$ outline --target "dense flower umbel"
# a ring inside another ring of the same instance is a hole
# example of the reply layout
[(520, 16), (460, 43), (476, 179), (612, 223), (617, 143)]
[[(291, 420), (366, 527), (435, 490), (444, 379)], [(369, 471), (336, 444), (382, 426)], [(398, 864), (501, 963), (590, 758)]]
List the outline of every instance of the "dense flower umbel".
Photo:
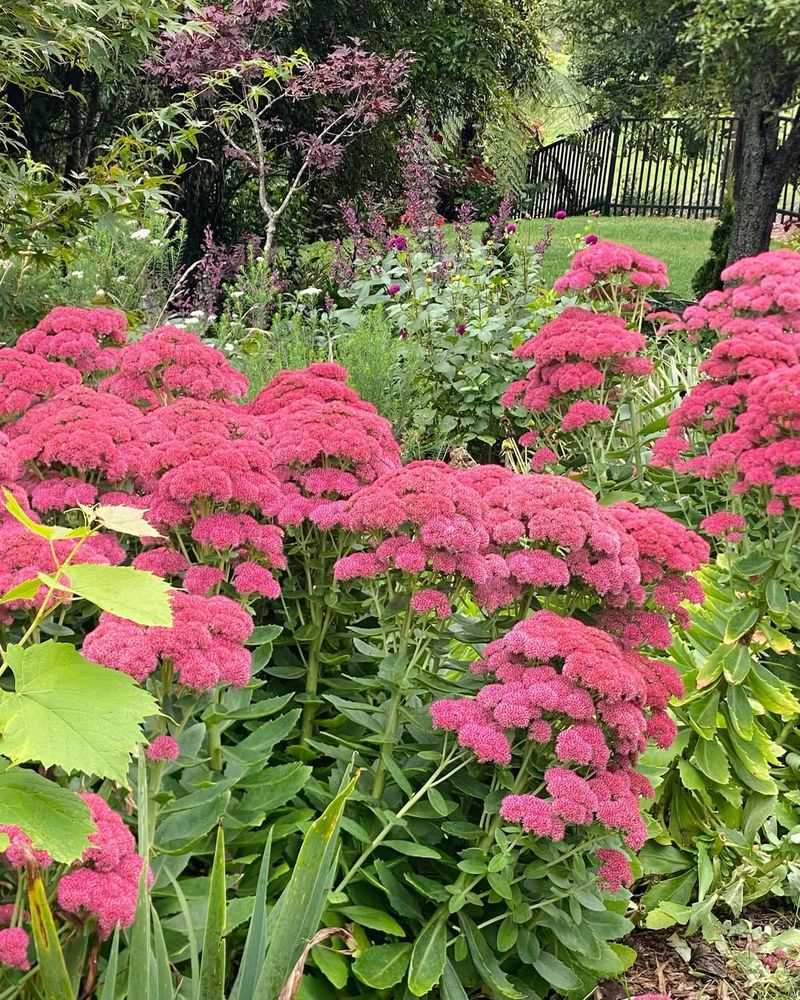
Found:
[(639, 252), (631, 247), (603, 240), (598, 240), (574, 254), (568, 271), (554, 282), (555, 291), (562, 293), (577, 292), (590, 299), (605, 298), (612, 296), (622, 299), (639, 295), (644, 291), (667, 288), (668, 280), (665, 262)]
[(202, 431), (191, 437), (170, 440), (154, 447), (147, 456), (147, 473), (152, 486), (151, 507), (148, 515), (154, 524), (170, 527), (183, 524), (191, 524), (195, 518), (218, 510), (247, 511), (270, 517), (278, 513), (282, 505), (283, 491), (272, 470), (273, 459), (270, 449), (259, 441), (242, 438), (229, 440), (210, 431)]
[(101, 937), (107, 938), (117, 926), (130, 927), (135, 917), (143, 858), (136, 852), (134, 838), (119, 815), (97, 794), (86, 792), (80, 795), (90, 809), (96, 828), (90, 839), (90, 846), (81, 857), (81, 865), (65, 875), (59, 881), (57, 895), (59, 907), (66, 912), (76, 914), (84, 912), (96, 918)]
[(346, 384), (348, 375), (346, 368), (333, 362), (316, 362), (303, 369), (281, 371), (261, 390), (247, 407), (249, 412), (258, 416), (268, 417), (291, 412), (292, 406), (305, 403), (312, 398), (322, 402), (343, 401), (367, 410), (373, 410), (370, 404), (360, 399), (358, 393)]
[(648, 376), (652, 370), (652, 363), (641, 354), (646, 342), (642, 334), (627, 327), (624, 320), (616, 316), (574, 307), (565, 310), (515, 350), (515, 356), (535, 362), (524, 378), (511, 383), (501, 398), (505, 406), (520, 405), (541, 417), (550, 432), (557, 424), (562, 433), (568, 434), (580, 430), (589, 424), (610, 422), (613, 416), (612, 406), (622, 395), (626, 379)]
[(121, 351), (118, 371), (102, 383), (104, 389), (146, 410), (169, 403), (180, 397), (189, 396), (198, 400), (224, 400), (241, 398), (246, 394), (248, 386), (247, 378), (231, 365), (223, 353), (204, 343), (194, 334), (173, 326), (163, 326), (155, 329)]
[(64, 389), (81, 384), (80, 373), (63, 363), (49, 361), (44, 358), (13, 348), (1, 348), (0, 353), (0, 425), (16, 420), (35, 405), (49, 399)]
[(486, 555), (489, 537), (484, 521), (484, 506), (478, 493), (460, 481), (455, 471), (440, 461), (418, 461), (386, 474), (357, 492), (352, 498), (336, 506), (336, 521), (347, 530), (359, 533), (372, 544), (368, 550), (344, 556), (334, 566), (334, 576), (339, 580), (376, 576), (393, 569), (416, 576), (430, 570), (443, 578), (465, 579), (475, 584), (486, 582), (490, 575), (491, 557)]
[(34, 467), (38, 477), (57, 476), (71, 476), (99, 485), (120, 484), (138, 479), (144, 471), (148, 447), (144, 439), (143, 418), (139, 411), (114, 395), (84, 386), (75, 386), (40, 404), (7, 429), (15, 450), (21, 459)]
[(251, 656), (244, 644), (252, 632), (253, 623), (249, 614), (233, 601), (223, 596), (207, 597), (176, 592), (172, 597), (173, 623), (171, 627), (148, 628), (116, 617), (105, 612), (100, 616), (98, 626), (84, 638), (82, 651), (88, 659), (119, 670), (142, 682), (162, 663), (169, 662), (179, 683), (198, 691), (209, 690), (221, 684), (244, 686), (250, 680)]
[(754, 379), (748, 389), (745, 409), (737, 419), (735, 432), (717, 437), (709, 449), (709, 458), (714, 468), (735, 478), (732, 489), (736, 494), (756, 489), (762, 489), (770, 501), (769, 513), (782, 513), (785, 505), (795, 509), (800, 508), (800, 365)]
[(719, 511), (705, 517), (700, 523), (700, 529), (707, 535), (733, 543), (741, 540), (747, 525), (746, 519), (741, 514), (725, 511)]
[(225, 402), (195, 399), (187, 396), (167, 405), (149, 411), (146, 415), (144, 426), (147, 440), (155, 444), (174, 439), (185, 439), (193, 437), (203, 430), (207, 430), (216, 435), (231, 440), (242, 438), (266, 443), (270, 435), (265, 422), (252, 415), (241, 405)]
[(616, 604), (641, 604), (644, 598), (636, 547), (615, 518), (601, 506), (588, 488), (565, 477), (548, 474), (521, 475), (498, 467), (479, 467), (455, 473), (459, 480), (480, 490), (485, 504), (484, 522), (488, 530), (493, 558), (488, 562), (489, 576), (475, 585), (475, 597), (488, 612), (511, 603), (525, 593), (571, 587), (592, 593), (594, 599), (612, 600)]
[(30, 963), (28, 957), (28, 950), (30, 942), (29, 935), (24, 929), (17, 927), (11, 927), (0, 930), (0, 966), (19, 969), (24, 971), (30, 969)]
[[(332, 501), (352, 496), (361, 486), (374, 482), (379, 476), (400, 467), (400, 452), (389, 422), (378, 414), (373, 406), (360, 399), (326, 398), (328, 387), (323, 383), (332, 383), (335, 394), (341, 385), (339, 375), (347, 377), (344, 369), (328, 365), (322, 371), (335, 367), (334, 378), (313, 374), (299, 381), (303, 391), (289, 390), (290, 380), (282, 380), (280, 374), (261, 394), (259, 407), (266, 407), (259, 420), (270, 433), (269, 446), (275, 473), (281, 481), (290, 484), (280, 516), (281, 524), (295, 524), (306, 518), (323, 516), (322, 508)], [(273, 399), (269, 394), (273, 389), (282, 401), (280, 409), (271, 409)]]
[(800, 255), (786, 248), (739, 260), (724, 270), (721, 277), (726, 286), (721, 290), (710, 292), (697, 304), (686, 308), (681, 319), (667, 325), (666, 330), (680, 328), (699, 336), (710, 331), (723, 336), (730, 336), (748, 329), (760, 330), (765, 333), (797, 330), (800, 326)]
[(672, 518), (653, 508), (641, 508), (630, 502), (622, 502), (610, 506), (608, 510), (636, 544), (642, 583), (647, 592), (648, 606), (660, 612), (675, 616), (682, 628), (688, 626), (688, 612), (681, 606), (684, 601), (697, 604), (704, 602), (704, 594), (701, 586), (691, 574), (708, 562), (710, 553), (709, 546), (700, 536)]
[(17, 343), (19, 349), (45, 358), (51, 361), (62, 361), (71, 365), (85, 376), (112, 371), (119, 363), (119, 347), (127, 341), (127, 316), (119, 310), (104, 307), (82, 308), (71, 306), (58, 306), (52, 310), (34, 327), (21, 335)]
[(671, 666), (625, 653), (612, 637), (603, 630), (542, 610), (516, 624), (506, 636), (487, 645), (483, 657), (472, 666), (477, 674), (493, 674), (496, 681), (483, 686), (476, 698), (438, 701), (430, 708), (435, 727), (455, 731), (460, 744), (474, 751), (479, 760), (506, 765), (511, 761), (514, 730), (524, 730), (527, 739), (538, 745), (530, 784), (543, 772), (548, 798), (528, 793), (506, 796), (500, 807), (504, 818), (553, 841), (563, 839), (567, 825), (586, 827), (594, 823), (623, 833), (627, 846), (637, 850), (647, 837), (637, 804), (640, 796), (653, 794), (647, 780), (633, 769), (650, 736), (666, 746), (675, 729), (664, 710), (668, 695), (682, 690), (679, 677)]
[(686, 308), (682, 318), (666, 325), (663, 330), (682, 329), (697, 337), (708, 335), (718, 339), (701, 368), (704, 377), (688, 393), (670, 417), (667, 434), (656, 442), (653, 451), (653, 464), (708, 478), (728, 472), (726, 446), (718, 447), (714, 456), (709, 455), (710, 446), (720, 436), (734, 431), (738, 416), (743, 412), (751, 380), (800, 364), (800, 255), (788, 250), (781, 250), (738, 261), (722, 273), (728, 287), (705, 295), (699, 304)]

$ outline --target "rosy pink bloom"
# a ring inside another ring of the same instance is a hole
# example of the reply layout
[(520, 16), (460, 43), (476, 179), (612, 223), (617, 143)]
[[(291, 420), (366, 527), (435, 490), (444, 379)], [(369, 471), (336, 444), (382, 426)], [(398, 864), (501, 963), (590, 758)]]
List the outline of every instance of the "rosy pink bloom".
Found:
[(554, 287), (557, 292), (582, 291), (591, 288), (590, 298), (603, 297), (605, 284), (614, 283), (623, 295), (635, 295), (638, 288), (664, 289), (668, 283), (666, 266), (664, 262), (639, 252), (632, 247), (596, 239), (574, 254), (568, 272), (555, 281)]
[(20, 336), (17, 342), (18, 349), (43, 357), (50, 361), (63, 361), (72, 366), (85, 376), (111, 371), (117, 366), (120, 346), (127, 342), (127, 316), (119, 310), (104, 307), (82, 308), (71, 306), (59, 306), (51, 310), (35, 327)]
[(224, 573), (217, 567), (202, 565), (192, 565), (186, 571), (183, 578), (183, 583), (187, 593), (206, 596), (224, 580)]
[(2, 856), (7, 863), (17, 870), (30, 865), (35, 865), (43, 868), (48, 866), (52, 863), (52, 859), (46, 851), (37, 850), (33, 848), (30, 838), (18, 826), (7, 824), (0, 824), (0, 832), (4, 833), (9, 839), (9, 844)]
[(346, 530), (360, 533), (375, 540), (370, 553), (358, 553), (358, 560), (346, 555), (333, 569), (338, 580), (359, 575), (375, 575), (376, 563), (364, 556), (372, 555), (383, 572), (421, 573), (426, 569), (478, 583), (487, 580), (492, 567), (484, 555), (489, 539), (484, 520), (484, 508), (480, 495), (460, 479), (453, 469), (441, 462), (418, 461), (384, 474), (340, 505), (337, 522)]
[(741, 515), (724, 511), (719, 511), (705, 517), (700, 524), (700, 530), (713, 537), (719, 537), (731, 542), (741, 541), (746, 524), (745, 518)]
[(280, 596), (280, 587), (276, 579), (268, 569), (254, 562), (242, 562), (235, 567), (233, 578), (233, 585), (238, 593), (246, 595), (251, 594), (271, 599), (275, 599)]
[(139, 411), (115, 396), (84, 386), (76, 386), (66, 389), (29, 411), (10, 428), (15, 450), (24, 461), (32, 463), (40, 473), (50, 472), (73, 477), (79, 474), (83, 477), (119, 484), (136, 481), (144, 472), (148, 447), (144, 435), (143, 417)]
[(152, 761), (173, 761), (177, 759), (180, 753), (180, 749), (176, 740), (173, 737), (163, 734), (156, 737), (148, 746), (146, 752), (146, 757)]
[(48, 400), (61, 391), (80, 384), (81, 378), (79, 373), (63, 363), (49, 361), (37, 355), (26, 353), (18, 348), (0, 348), (0, 425), (14, 421), (38, 403)]
[(130, 927), (135, 917), (143, 859), (136, 851), (134, 839), (121, 817), (109, 807), (101, 797), (93, 793), (82, 793), (81, 796), (89, 807), (97, 830), (90, 836), (90, 846), (82, 855), (81, 864), (60, 879), (57, 892), (58, 904), (63, 911), (76, 914), (83, 911), (97, 919), (101, 938), (109, 937), (116, 926)]
[(602, 863), (597, 872), (598, 879), (602, 886), (611, 892), (616, 892), (624, 886), (630, 886), (633, 882), (633, 875), (630, 863), (627, 857), (623, 852), (612, 849), (599, 849), (596, 853), (597, 857)]
[(144, 627), (103, 612), (98, 624), (84, 639), (82, 651), (88, 659), (129, 674), (141, 682), (163, 662), (168, 660), (172, 665), (178, 682), (194, 690), (205, 691), (222, 684), (244, 686), (250, 679), (251, 657), (244, 645), (253, 630), (252, 618), (237, 603), (224, 596), (208, 597), (177, 592), (172, 597), (173, 623), (171, 627)]
[(25, 930), (19, 927), (0, 929), (0, 966), (26, 970), (30, 969), (30, 963), (28, 958), (29, 936)]
[(199, 400), (230, 400), (244, 397), (249, 386), (246, 377), (233, 367), (222, 352), (204, 343), (194, 334), (173, 326), (162, 326), (153, 330), (137, 341), (129, 344), (120, 351), (117, 372), (102, 382), (104, 390), (121, 397), (130, 403), (147, 410), (167, 404), (181, 397), (189, 397)]
[(606, 422), (612, 420), (612, 412), (607, 406), (587, 400), (580, 400), (571, 404), (564, 415), (561, 422), (561, 431), (568, 432), (580, 429), (591, 423)]
[(448, 596), (442, 591), (432, 588), (425, 588), (414, 593), (410, 600), (410, 607), (415, 611), (421, 614), (433, 612), (439, 619), (446, 619), (453, 613)]

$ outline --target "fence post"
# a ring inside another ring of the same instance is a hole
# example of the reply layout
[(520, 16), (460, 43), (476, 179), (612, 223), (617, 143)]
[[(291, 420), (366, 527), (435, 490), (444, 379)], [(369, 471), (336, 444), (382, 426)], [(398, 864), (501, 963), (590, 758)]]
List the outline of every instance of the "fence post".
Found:
[(614, 182), (620, 134), (620, 124), (618, 121), (613, 124), (613, 138), (606, 189), (603, 205), (603, 214), (610, 215), (612, 202)]

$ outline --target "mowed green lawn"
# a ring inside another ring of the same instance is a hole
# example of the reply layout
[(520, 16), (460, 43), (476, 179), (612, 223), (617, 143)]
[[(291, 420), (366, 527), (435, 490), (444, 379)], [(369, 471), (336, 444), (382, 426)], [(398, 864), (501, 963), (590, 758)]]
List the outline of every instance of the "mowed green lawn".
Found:
[(553, 241), (543, 263), (543, 280), (549, 284), (567, 269), (570, 256), (574, 249), (574, 236), (593, 232), (601, 238), (629, 245), (643, 252), (661, 259), (667, 263), (670, 280), (670, 291), (681, 299), (693, 299), (692, 286), (693, 275), (708, 255), (711, 235), (715, 224), (714, 220), (693, 220), (672, 218), (615, 216), (592, 218), (577, 216), (561, 220), (527, 219), (520, 223), (520, 230), (532, 243), (541, 239), (546, 225), (554, 225)]

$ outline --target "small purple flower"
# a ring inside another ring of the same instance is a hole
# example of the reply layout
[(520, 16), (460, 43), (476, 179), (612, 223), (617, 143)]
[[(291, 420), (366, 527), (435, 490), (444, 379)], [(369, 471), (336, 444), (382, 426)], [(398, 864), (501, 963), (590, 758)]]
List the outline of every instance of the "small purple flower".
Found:
[(402, 235), (399, 234), (395, 235), (389, 240), (387, 246), (389, 250), (393, 249), (399, 251), (405, 251), (408, 245), (406, 238)]
[(554, 218), (557, 220), (562, 220), (567, 217), (567, 213), (565, 209), (560, 209), (555, 212)]
[(464, 323), (458, 323), (455, 328), (457, 333), (462, 336), (467, 330), (467, 325)]
[(590, 246), (595, 244), (599, 241), (599, 237), (595, 233), (591, 233), (586, 236), (584, 240), (585, 244)]
[(517, 225), (513, 222), (509, 222), (504, 229), (507, 234), (514, 234), (517, 230)]
[(402, 339), (406, 339), (408, 336), (408, 331), (404, 328), (402, 328), (399, 332), (399, 338)]
[(397, 294), (401, 289), (401, 285), (397, 283), (392, 283), (388, 285), (386, 290), (388, 295), (393, 296)]

